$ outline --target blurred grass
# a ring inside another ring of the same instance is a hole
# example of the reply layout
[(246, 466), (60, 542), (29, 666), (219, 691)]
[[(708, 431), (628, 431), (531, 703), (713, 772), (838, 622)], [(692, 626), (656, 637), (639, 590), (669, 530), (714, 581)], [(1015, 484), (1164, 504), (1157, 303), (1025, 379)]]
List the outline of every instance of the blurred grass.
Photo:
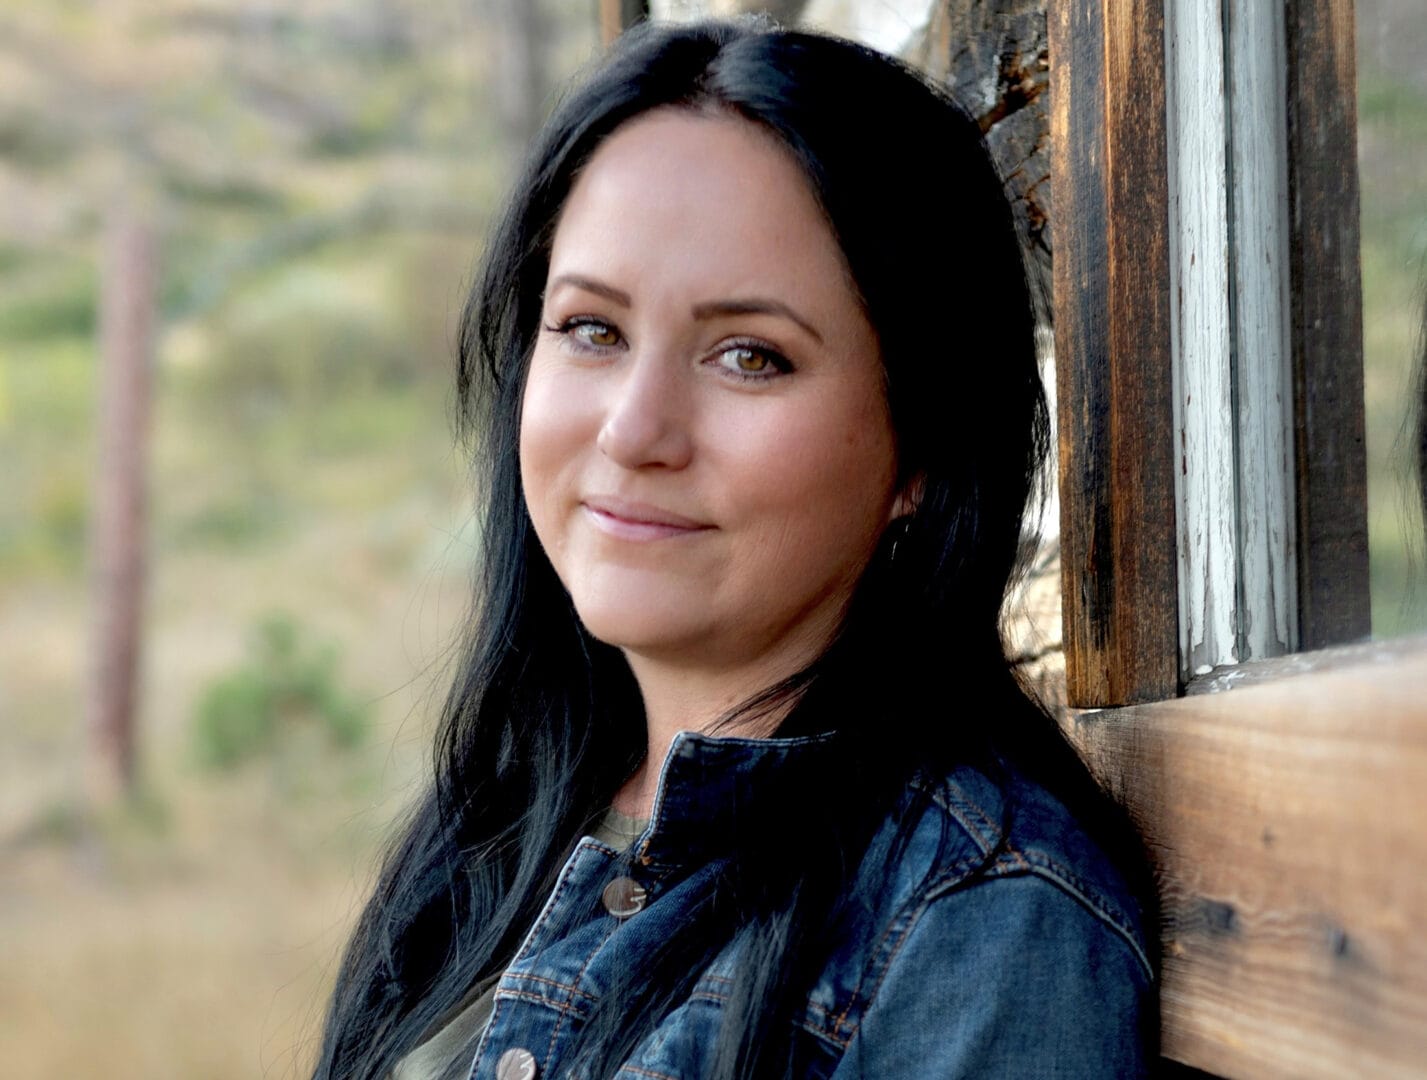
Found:
[[(393, 821), (423, 773), (451, 644), (465, 615), (472, 550), (465, 538), (467, 477), (448, 424), (454, 320), (479, 235), (400, 222), (326, 233), (217, 277), (221, 287), (195, 306), (189, 276), (215, 264), (211, 252), (273, 226), (274, 202), (249, 193), (175, 192), (184, 212), (168, 237), (151, 449), (149, 567), (140, 725), (143, 787), (136, 806), (100, 821), (87, 818), (78, 793), (89, 620), (84, 552), (94, 448), (95, 237), (0, 244), (0, 1036), (6, 1077), (224, 1078), (301, 1075), (307, 1069), (335, 962)], [(293, 612), (313, 638), (341, 648), (331, 693), (371, 721), (364, 743), (341, 751), (287, 718), (279, 738), (283, 749), (216, 774), (195, 760), (192, 740), (201, 702), (244, 661), (247, 632), (274, 608)], [(473, 194), (488, 199), (499, 163), (491, 158)]]
[[(65, 1077), (95, 1072), (132, 1078), (301, 1075), (337, 954), (368, 880), (379, 843), (423, 766), (447, 648), (464, 612), (471, 550), (462, 540), (465, 476), (447, 427), (447, 306), (414, 314), (382, 284), (371, 286), (375, 241), (276, 272), (274, 290), (308, 273), (313, 316), (304, 327), (294, 307), (266, 318), (271, 299), (262, 281), (201, 324), (172, 328), (160, 352), (152, 459), (151, 572), (142, 718), (144, 794), (136, 810), (111, 821), (87, 822), (79, 808), (76, 770), (88, 616), (84, 596), (84, 527), (92, 461), (93, 345), (87, 336), (0, 336), (0, 714), (0, 1034), (6, 1077)], [(300, 613), (317, 637), (342, 642), (341, 684), (374, 718), (369, 742), (341, 756), (316, 745), (216, 776), (191, 759), (193, 716), (204, 693), (243, 658), (246, 631), (275, 606)], [(414, 237), (404, 242), (457, 283), (475, 242)], [(384, 272), (389, 280), (412, 268), (398, 258)]]
[[(1364, 311), (1364, 399), (1367, 441), (1370, 569), (1373, 633), (1380, 638), (1427, 631), (1427, 578), (1424, 574), (1424, 528), (1412, 455), (1413, 429), (1421, 403), (1419, 385), (1427, 288), (1427, 89), (1366, 65), (1359, 80), (1359, 130), (1362, 195), (1362, 263)], [(1427, 40), (1427, 24), (1419, 32)]]
[[(510, 147), (491, 102), (494, 47), (487, 16), (458, 1), (318, 0), (261, 13), (224, 0), (196, 8), (182, 0), (85, 5), (19, 0), (5, 9), (0, 64), (0, 1047), (0, 1076), (38, 1080), (96, 1074), (120, 1080), (206, 1080), (305, 1075), (339, 954), (395, 821), (427, 772), (431, 735), (468, 605), (473, 549), (467, 474), (448, 425), (456, 321), (488, 208), (506, 177)], [(101, 221), (122, 176), (147, 199), (161, 254), (149, 488), (148, 569), (140, 716), (140, 789), (133, 805), (95, 819), (83, 805), (80, 780), (89, 634), (85, 536), (91, 491)], [(216, 771), (201, 761), (204, 702), (273, 708), (211, 722), (257, 737), (255, 751)], [(547, 47), (555, 78), (589, 58), (597, 28), (592, 8), (553, 14)], [(303, 643), (285, 663), (252, 654), (249, 634), (276, 611), (287, 612)]]

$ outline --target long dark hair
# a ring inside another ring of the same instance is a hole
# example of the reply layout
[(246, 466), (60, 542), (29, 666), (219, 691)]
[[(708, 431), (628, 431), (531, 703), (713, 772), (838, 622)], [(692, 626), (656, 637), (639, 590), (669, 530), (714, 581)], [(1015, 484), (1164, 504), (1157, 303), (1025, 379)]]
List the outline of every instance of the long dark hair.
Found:
[(346, 953), (326, 1023), (317, 1077), (381, 1077), (478, 981), (508, 964), (573, 846), (639, 763), (646, 744), (641, 699), (621, 654), (586, 633), (533, 534), (518, 480), (517, 435), (525, 368), (536, 338), (553, 231), (576, 175), (603, 140), (627, 120), (660, 106), (720, 111), (773, 132), (801, 167), (840, 245), (880, 347), (902, 478), (922, 478), (916, 513), (894, 524), (860, 584), (840, 633), (824, 657), (760, 699), (785, 705), (778, 735), (834, 732), (813, 773), (791, 779), (758, 836), (732, 855), (696, 924), (653, 955), (596, 1009), (571, 1052), (592, 1077), (611, 1074), (737, 933), (755, 957), (731, 992), (716, 1053), (715, 1076), (787, 1075), (794, 1072), (791, 1016), (816, 973), (819, 935), (827, 933), (875, 827), (899, 811), (913, 775), (943, 776), (959, 763), (1029, 774), (1054, 790), (1109, 843), (1117, 821), (1051, 719), (1026, 696), (1008, 667), (998, 626), (1002, 601), (1023, 557), (1023, 519), (1047, 450), (1047, 411), (1037, 369), (1031, 301), (1013, 218), (975, 122), (909, 67), (851, 42), (749, 22), (638, 27), (553, 111), (493, 232), (466, 309), (457, 376), (464, 430), (474, 447), (483, 502), (483, 564), (463, 662), (443, 711), (432, 786), (391, 852)]

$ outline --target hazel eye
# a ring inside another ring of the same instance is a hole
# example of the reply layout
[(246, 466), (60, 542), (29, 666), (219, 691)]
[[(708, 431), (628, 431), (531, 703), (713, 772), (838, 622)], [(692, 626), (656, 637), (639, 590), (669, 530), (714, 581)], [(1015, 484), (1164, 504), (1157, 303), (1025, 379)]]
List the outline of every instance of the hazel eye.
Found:
[(735, 377), (751, 380), (768, 379), (791, 370), (791, 365), (778, 354), (767, 348), (750, 343), (735, 345), (724, 349), (715, 356), (714, 362), (723, 370)]
[(733, 364), (740, 373), (760, 373), (771, 366), (769, 359), (763, 354), (747, 348), (741, 348), (730, 351), (729, 355)]
[(600, 348), (608, 348), (619, 344), (620, 340), (619, 332), (607, 324), (594, 321), (588, 321), (576, 324), (570, 327), (570, 331), (581, 343)]
[(599, 318), (591, 316), (576, 316), (560, 322), (544, 325), (545, 330), (564, 339), (568, 347), (578, 352), (602, 354), (623, 344), (623, 337), (615, 326)]

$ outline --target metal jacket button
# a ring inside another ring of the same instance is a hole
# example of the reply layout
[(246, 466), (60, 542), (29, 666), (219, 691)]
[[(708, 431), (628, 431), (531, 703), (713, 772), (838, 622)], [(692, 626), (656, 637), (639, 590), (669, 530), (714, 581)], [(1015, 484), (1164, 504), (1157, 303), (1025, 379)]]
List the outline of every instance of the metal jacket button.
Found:
[(607, 911), (616, 918), (625, 919), (642, 910), (647, 901), (647, 890), (634, 879), (627, 877), (618, 877), (608, 883), (602, 892), (602, 902)]
[(513, 1048), (505, 1051), (496, 1062), (496, 1080), (536, 1080), (538, 1068), (534, 1055), (526, 1048)]

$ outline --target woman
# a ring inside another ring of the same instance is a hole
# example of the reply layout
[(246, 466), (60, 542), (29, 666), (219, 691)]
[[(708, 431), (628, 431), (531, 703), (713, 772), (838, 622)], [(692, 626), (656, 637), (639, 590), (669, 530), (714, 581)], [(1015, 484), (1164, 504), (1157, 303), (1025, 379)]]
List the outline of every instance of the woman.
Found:
[(1144, 1071), (1155, 1026), (1145, 883), (1124, 828), (1048, 718), (1021, 691), (1003, 656), (998, 611), (1019, 560), (1023, 514), (1045, 450), (1046, 414), (1034, 356), (1031, 308), (1012, 219), (975, 124), (903, 66), (848, 42), (741, 23), (638, 29), (554, 112), (494, 233), (468, 308), (458, 380), (483, 479), (486, 562), (466, 658), (444, 712), (433, 785), (392, 853), (347, 951), (327, 1020), (318, 1077), (1128, 1076)]

